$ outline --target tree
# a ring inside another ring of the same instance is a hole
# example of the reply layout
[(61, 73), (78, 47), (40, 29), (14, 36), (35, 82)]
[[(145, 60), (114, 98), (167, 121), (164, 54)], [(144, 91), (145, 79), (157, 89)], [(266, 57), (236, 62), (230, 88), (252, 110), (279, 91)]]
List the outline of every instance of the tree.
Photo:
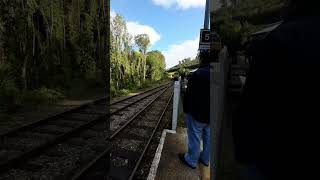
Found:
[(47, 88), (68, 89), (75, 80), (100, 81), (105, 77), (101, 75), (107, 69), (106, 64), (107, 48), (109, 41), (105, 40), (108, 36), (106, 27), (108, 17), (106, 17), (108, 4), (106, 0), (94, 0), (90, 1), (86, 0), (70, 0), (66, 1), (60, 0), (0, 0), (0, 61), (5, 62), (2, 64), (10, 64), (10, 73), (14, 78), (13, 85), (19, 89), (26, 91), (32, 91), (43, 87)]
[(150, 44), (150, 40), (148, 35), (146, 34), (140, 34), (136, 36), (135, 37), (135, 42), (139, 49), (139, 50), (142, 54), (144, 56), (142, 66), (143, 64), (142, 70), (143, 68), (143, 81), (145, 81), (146, 71), (146, 52), (148, 48), (148, 47)]
[(150, 77), (151, 80), (156, 80), (154, 81), (160, 80), (163, 76), (165, 69), (165, 59), (163, 55), (160, 51), (150, 51), (152, 52), (148, 52), (146, 61), (148, 69), (147, 72), (147, 76)]
[(180, 67), (177, 72), (179, 75), (180, 76), (184, 77), (187, 76), (190, 72), (190, 70), (183, 67)]
[(210, 18), (215, 19), (211, 24), (221, 36), (223, 41), (228, 47), (230, 51), (231, 55), (235, 56), (235, 52), (244, 48), (243, 45), (248, 41), (250, 34), (258, 30), (263, 29), (262, 24), (270, 24), (282, 20), (285, 6), (286, 0), (234, 0), (230, 1), (222, 1), (223, 6), (219, 10), (212, 13)]
[[(116, 16), (110, 19), (111, 36), (110, 37), (110, 54), (111, 58), (110, 67), (110, 76), (111, 90), (117, 92), (117, 90), (126, 89), (130, 89), (142, 85), (145, 81), (147, 77), (152, 81), (161, 79), (164, 71), (165, 66), (164, 57), (159, 51), (155, 51), (147, 53), (150, 42), (148, 35), (144, 34), (140, 34), (134, 37), (129, 34), (127, 28), (125, 19), (121, 15), (117, 14)], [(134, 50), (134, 45), (138, 46), (138, 51)]]
[(111, 22), (111, 32), (112, 36), (111, 41), (112, 39), (111, 46), (111, 69), (110, 69), (112, 77), (115, 81), (116, 85), (116, 88), (119, 89), (125, 82), (125, 75), (126, 71), (130, 70), (129, 65), (130, 67), (130, 63), (128, 60), (130, 53), (131, 49), (130, 48), (130, 41), (131, 37), (127, 31), (126, 23), (124, 19), (119, 15), (117, 14), (113, 20)]

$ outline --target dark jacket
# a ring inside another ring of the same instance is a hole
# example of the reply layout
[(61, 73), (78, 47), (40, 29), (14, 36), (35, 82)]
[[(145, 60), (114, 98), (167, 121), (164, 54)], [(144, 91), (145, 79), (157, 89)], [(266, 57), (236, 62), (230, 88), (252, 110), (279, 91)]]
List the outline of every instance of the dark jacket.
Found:
[[(239, 111), (233, 121), (233, 132), (236, 156), (237, 160), (243, 163), (252, 164), (256, 164), (261, 171), (271, 179), (285, 177), (292, 175), (297, 177), (302, 174), (310, 175), (312, 166), (308, 166), (307, 160), (311, 160), (317, 155), (315, 145), (319, 133), (319, 98), (320, 88), (319, 90), (320, 48), (320, 17), (311, 17), (309, 18), (303, 18), (286, 21), (267, 36), (263, 41), (256, 45), (256, 49), (254, 50), (252, 62), (244, 89)], [(306, 172), (304, 168), (310, 168), (310, 172)]]
[(183, 109), (185, 113), (188, 113), (192, 115), (195, 119), (196, 120), (203, 123), (209, 124), (210, 120), (209, 121), (210, 115), (210, 73), (209, 64), (208, 66), (202, 67), (192, 73), (191, 77), (189, 78), (187, 87), (186, 92), (183, 99)]

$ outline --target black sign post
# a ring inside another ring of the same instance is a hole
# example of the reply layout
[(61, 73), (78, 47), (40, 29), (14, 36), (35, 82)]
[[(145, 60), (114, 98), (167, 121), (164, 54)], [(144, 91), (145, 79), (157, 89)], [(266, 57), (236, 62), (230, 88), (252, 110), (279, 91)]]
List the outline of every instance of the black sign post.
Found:
[(210, 30), (208, 29), (201, 29), (200, 32), (200, 36), (199, 49), (200, 51), (205, 50), (210, 50)]

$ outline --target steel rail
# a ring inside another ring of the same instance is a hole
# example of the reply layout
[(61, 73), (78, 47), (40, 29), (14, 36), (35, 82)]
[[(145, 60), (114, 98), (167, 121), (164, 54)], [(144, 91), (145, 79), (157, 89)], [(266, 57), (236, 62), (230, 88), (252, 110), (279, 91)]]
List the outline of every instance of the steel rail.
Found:
[[(81, 105), (62, 112), (57, 113), (49, 117), (42, 119), (38, 120), (34, 122), (27, 123), (21, 126), (14, 128), (13, 128), (8, 131), (1, 133), (0, 134), (0, 139), (4, 137), (4, 136), (8, 136), (15, 133), (26, 129), (31, 128), (45, 122), (50, 121), (50, 120), (59, 118), (69, 113), (73, 113), (74, 112), (98, 103), (101, 101), (106, 100), (107, 100), (108, 97), (102, 97), (104, 98), (99, 98), (93, 101), (94, 102), (89, 102)], [(126, 100), (137, 97), (137, 96), (142, 95), (158, 88), (160, 88), (169, 84), (171, 83), (166, 83), (168, 84), (161, 85), (143, 92), (142, 93), (131, 96), (128, 97), (112, 103), (111, 102), (110, 106), (115, 104), (120, 103)]]
[[(141, 110), (132, 117), (130, 119), (127, 123), (117, 130), (113, 135), (109, 137), (109, 141), (113, 139), (125, 128), (133, 121), (143, 112), (149, 107), (162, 95), (167, 91), (167, 89), (171, 87), (172, 86), (169, 86), (153, 100), (149, 103)], [(76, 180), (81, 179), (81, 176), (87, 172), (88, 172), (89, 169), (98, 161), (104, 157), (108, 156), (109, 151), (109, 147), (108, 149), (101, 153), (95, 158), (90, 162), (82, 169), (71, 178), (71, 180)], [(171, 96), (164, 109), (166, 109), (162, 112), (160, 120), (162, 119), (163, 115), (167, 109), (168, 106), (172, 98), (173, 93), (172, 92)], [(150, 138), (148, 142), (148, 146), (150, 143), (152, 138), (151, 138)], [(156, 127), (159, 125), (160, 121), (158, 120)], [(152, 134), (152, 137), (153, 137), (155, 133), (155, 129)], [(140, 157), (138, 162), (140, 163), (142, 157)], [(143, 154), (144, 154), (147, 148), (145, 148), (143, 152)], [(137, 166), (134, 170), (136, 171)]]
[(156, 98), (151, 101), (143, 108), (139, 111), (133, 116), (122, 126), (115, 131), (109, 138), (109, 140), (111, 140), (115, 138), (122, 130), (126, 128), (129, 124), (135, 120), (137, 116), (138, 116), (154, 103), (162, 94), (164, 94), (165, 91), (171, 87), (169, 86), (164, 89), (166, 90), (162, 90), (164, 91), (158, 95), (157, 96)]
[[(31, 149), (28, 151), (24, 152), (17, 156), (13, 158), (3, 162), (0, 162), (0, 172), (6, 171), (7, 170), (14, 166), (39, 153), (45, 149), (49, 147), (66, 138), (71, 135), (89, 127), (100, 121), (105, 120), (105, 116), (101, 116), (97, 118), (88, 122), (80, 125), (67, 132), (64, 133), (52, 139), (50, 139), (46, 142), (36, 147)], [(160, 89), (154, 92), (123, 107), (118, 109), (110, 114), (111, 115), (112, 115), (148, 97), (166, 88), (171, 87), (166, 84), (161, 87), (162, 86), (160, 86), (149, 91), (147, 92), (149, 92), (155, 89), (160, 88)], [(120, 101), (122, 102), (126, 100), (131, 98), (127, 98), (125, 99)], [(50, 121), (46, 119), (46, 121), (41, 123), (44, 123), (48, 121)], [(29, 126), (29, 128), (35, 127), (33, 126)], [(25, 130), (24, 127), (22, 130)], [(87, 103), (86, 106), (88, 106)], [(20, 130), (17, 131), (21, 131), (21, 129)]]
[(163, 116), (167, 110), (168, 107), (172, 99), (173, 95), (173, 93), (172, 93), (164, 109), (157, 122), (156, 126), (155, 126), (153, 131), (148, 141), (146, 146), (144, 147), (143, 151), (138, 160), (138, 161), (135, 166), (129, 178), (129, 180), (132, 180), (136, 171), (138, 168), (144, 155), (150, 144), (156, 131), (157, 130), (160, 123), (163, 117)]

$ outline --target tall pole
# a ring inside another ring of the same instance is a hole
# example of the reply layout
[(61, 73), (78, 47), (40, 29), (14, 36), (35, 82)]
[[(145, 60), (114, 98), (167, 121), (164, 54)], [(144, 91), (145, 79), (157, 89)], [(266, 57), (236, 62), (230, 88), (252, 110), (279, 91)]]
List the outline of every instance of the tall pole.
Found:
[(209, 21), (210, 17), (209, 19), (210, 15), (210, 0), (206, 0), (205, 14), (204, 23), (204, 29), (209, 29), (210, 19)]

